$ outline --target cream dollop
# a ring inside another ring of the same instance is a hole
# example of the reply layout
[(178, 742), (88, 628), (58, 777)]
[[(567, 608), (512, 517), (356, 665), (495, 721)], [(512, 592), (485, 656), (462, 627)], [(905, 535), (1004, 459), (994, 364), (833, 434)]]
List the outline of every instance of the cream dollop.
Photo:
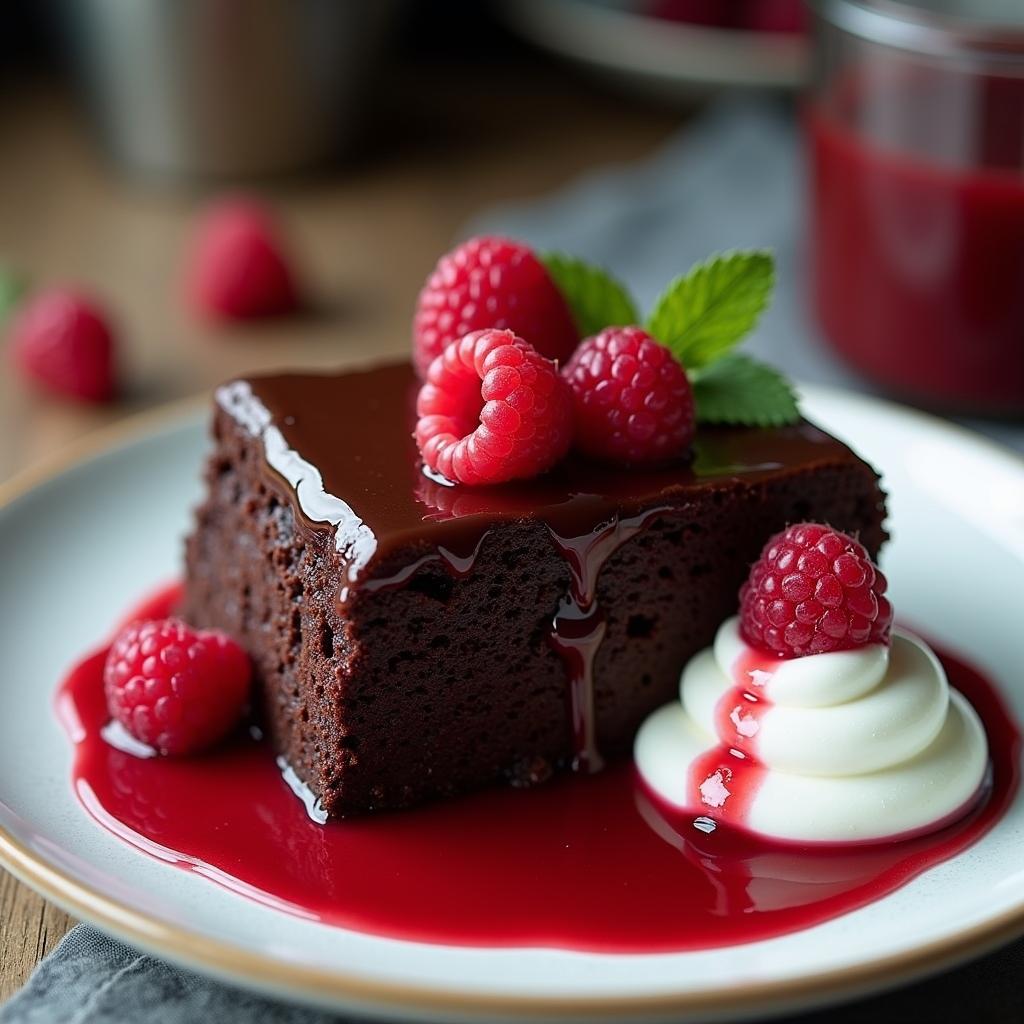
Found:
[(721, 626), (713, 646), (696, 655), (682, 672), (680, 702), (667, 705), (649, 717), (637, 736), (634, 758), (647, 785), (670, 804), (782, 839), (802, 841), (864, 841), (920, 831), (943, 823), (968, 806), (984, 781), (988, 763), (987, 741), (980, 719), (964, 698), (949, 686), (940, 661), (922, 641), (906, 632), (894, 630), (891, 646), (878, 645), (781, 661), (762, 656), (743, 642), (736, 617)]

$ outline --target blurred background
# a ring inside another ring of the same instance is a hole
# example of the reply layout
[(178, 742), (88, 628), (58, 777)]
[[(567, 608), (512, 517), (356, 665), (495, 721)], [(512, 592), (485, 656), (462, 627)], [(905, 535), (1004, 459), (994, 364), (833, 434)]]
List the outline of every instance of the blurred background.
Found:
[[(529, 0), (465, 4), (403, 0), (27, 0), (7, 4), (0, 42), (0, 305), (6, 349), (0, 372), (0, 480), (104, 422), (202, 390), (235, 373), (281, 366), (338, 366), (407, 354), (415, 295), (440, 254), (472, 231), (508, 232), (542, 248), (565, 248), (617, 272), (647, 304), (668, 279), (716, 249), (767, 245), (777, 250), (778, 297), (752, 346), (799, 378), (876, 390), (979, 423), (1000, 439), (1024, 446), (1024, 14), (1020, 0), (822, 1), (813, 12), (798, 0)], [(247, 215), (286, 263), (295, 294), (261, 308), (210, 297), (194, 279), (215, 277), (241, 194)], [(95, 346), (110, 353), (109, 367), (96, 369)]]

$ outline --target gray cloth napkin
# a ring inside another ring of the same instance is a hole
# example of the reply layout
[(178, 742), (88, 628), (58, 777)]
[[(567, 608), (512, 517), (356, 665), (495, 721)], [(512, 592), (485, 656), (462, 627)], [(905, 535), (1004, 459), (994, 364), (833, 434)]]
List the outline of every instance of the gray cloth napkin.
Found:
[[(713, 251), (732, 247), (771, 246), (780, 263), (777, 298), (749, 348), (806, 381), (864, 387), (819, 346), (803, 312), (800, 215), (801, 177), (797, 134), (790, 111), (780, 105), (729, 104), (713, 109), (643, 164), (596, 173), (543, 201), (493, 210), (466, 231), (499, 231), (523, 238), (540, 247), (565, 249), (606, 265), (629, 283), (642, 303), (649, 305), (668, 276)], [(183, 1024), (198, 1020), (227, 1024), (326, 1024), (336, 1017), (258, 997), (146, 956), (85, 926), (78, 926), (39, 967), (26, 987), (0, 1011), (0, 1024)], [(875, 1020), (952, 1022), (970, 1019), (978, 1024), (1024, 1020), (1024, 943), (1019, 943), (969, 966), (894, 994), (804, 1018), (805, 1024), (851, 1024)], [(982, 424), (984, 431), (1024, 450), (1024, 427)]]
[[(254, 995), (147, 956), (82, 924), (74, 929), (36, 970), (27, 986), (0, 1010), (0, 1024), (194, 1024), (341, 1024), (348, 1019)], [(886, 995), (789, 1019), (794, 1024), (882, 1024), (927, 1021), (931, 1024), (1010, 1024), (1024, 1019), (1024, 941), (968, 965)]]
[(201, 1021), (205, 1024), (330, 1024), (340, 1018), (306, 1008), (273, 1001), (170, 965), (108, 937), (89, 926), (79, 924), (37, 968), (26, 987), (0, 1009), (0, 1024), (190, 1024)]

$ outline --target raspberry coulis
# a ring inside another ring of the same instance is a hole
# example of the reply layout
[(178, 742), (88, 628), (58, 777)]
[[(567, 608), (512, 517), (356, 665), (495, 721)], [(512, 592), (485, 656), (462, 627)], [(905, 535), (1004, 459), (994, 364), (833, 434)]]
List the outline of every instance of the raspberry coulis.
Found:
[[(883, 897), (930, 867), (962, 851), (992, 828), (1010, 802), (1018, 785), (1020, 736), (993, 684), (956, 657), (942, 656), (951, 683), (966, 695), (985, 722), (993, 758), (990, 789), (968, 814), (938, 832), (894, 842), (840, 845), (782, 843), (724, 824), (705, 833), (706, 821), (672, 810), (643, 790), (628, 762), (596, 774), (569, 776), (529, 790), (497, 789), (407, 812), (316, 825), (283, 780), (267, 742), (244, 735), (205, 757), (143, 759), (114, 748), (100, 734), (109, 717), (102, 694), (103, 649), (76, 665), (57, 695), (59, 715), (75, 745), (73, 784), (81, 803), (100, 824), (141, 850), (275, 908), (334, 925), (407, 940), (496, 947), (529, 945), (617, 953), (650, 953), (719, 947), (776, 936), (823, 922)], [(144, 603), (146, 616), (170, 614), (181, 593), (177, 586)]]

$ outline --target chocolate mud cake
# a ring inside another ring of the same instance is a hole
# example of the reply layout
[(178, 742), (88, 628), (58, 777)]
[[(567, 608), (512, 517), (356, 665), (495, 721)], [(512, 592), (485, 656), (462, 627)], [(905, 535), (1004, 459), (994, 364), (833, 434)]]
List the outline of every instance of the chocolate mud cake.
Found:
[(711, 641), (720, 622), (735, 609), (737, 588), (767, 537), (792, 522), (816, 519), (858, 536), (874, 557), (883, 541), (884, 500), (875, 472), (844, 445), (808, 422), (771, 429), (701, 425), (690, 462), (666, 468), (625, 469), (571, 457), (541, 478), (490, 487), (453, 486), (425, 475), (412, 436), (417, 381), (409, 364), (336, 375), (280, 375), (237, 380), (217, 391), (205, 500), (188, 543), (185, 616), (197, 626), (225, 629), (251, 653), (264, 725), (283, 758), (332, 816), (404, 807), (496, 783), (533, 784), (564, 768), (597, 771), (605, 760), (626, 754), (645, 715), (674, 697), (683, 664)]

